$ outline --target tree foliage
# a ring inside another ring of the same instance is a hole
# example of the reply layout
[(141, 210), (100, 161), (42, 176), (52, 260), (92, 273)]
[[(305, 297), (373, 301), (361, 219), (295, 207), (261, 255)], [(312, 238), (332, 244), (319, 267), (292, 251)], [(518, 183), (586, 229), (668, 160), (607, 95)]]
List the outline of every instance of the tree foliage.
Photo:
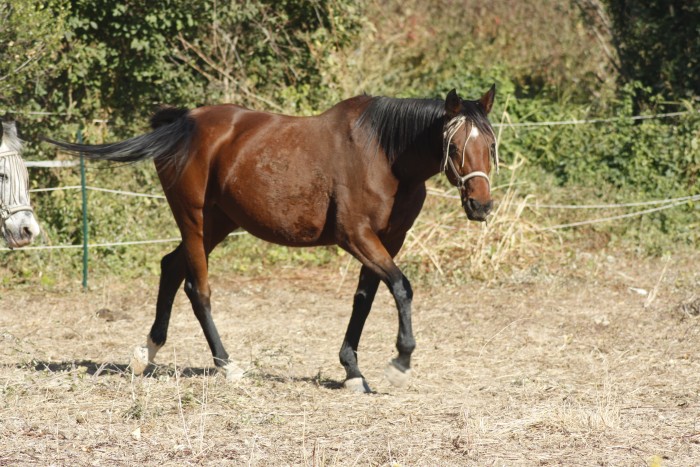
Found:
[[(165, 104), (189, 107), (222, 102), (234, 102), (259, 108), (308, 112), (327, 101), (323, 70), (331, 54), (349, 45), (361, 24), (361, 1), (275, 0), (223, 1), (166, 0), (113, 2), (105, 0), (54, 0), (41, 4), (27, 0), (0, 3), (0, 17), (4, 18), (0, 32), (0, 104), (22, 110), (38, 110), (76, 116), (66, 134), (74, 134), (78, 123), (96, 119), (108, 120), (119, 136), (141, 129), (156, 105)], [(67, 120), (64, 116), (42, 118), (42, 126), (54, 129)]]
[(66, 0), (51, 0), (44, 2), (37, 2), (33, 0), (0, 1), (0, 110), (14, 110), (19, 112), (29, 110), (45, 110), (46, 106), (45, 96), (50, 92), (51, 81), (61, 70), (58, 63), (68, 10)]
[(651, 0), (643, 2), (626, 0), (607, 0), (608, 11), (612, 21), (612, 39), (618, 51), (621, 77), (627, 82), (637, 81), (670, 99), (688, 98), (700, 95), (700, 2), (684, 0)]
[[(435, 0), (166, 0), (113, 2), (106, 0), (0, 0), (0, 116), (13, 109), (23, 125), (28, 157), (64, 157), (38, 141), (39, 134), (72, 140), (80, 127), (86, 141), (94, 144), (129, 137), (146, 130), (148, 117), (160, 103), (187, 107), (231, 101), (252, 108), (304, 115), (322, 111), (342, 99), (364, 92), (403, 97), (443, 96), (453, 87), (464, 97), (475, 98), (496, 81), (499, 95), (491, 118), (520, 121), (580, 119), (632, 115), (642, 110), (694, 110), (693, 98), (700, 94), (700, 6), (682, 0), (638, 2), (619, 0)], [(551, 195), (553, 185), (572, 198), (584, 191), (594, 197), (637, 200), (699, 193), (700, 137), (697, 113), (680, 118), (638, 123), (622, 120), (604, 124), (503, 131), (501, 153), (505, 161), (517, 155), (528, 161), (523, 175), (543, 197)], [(90, 237), (99, 241), (144, 239), (178, 234), (166, 207), (160, 201), (126, 202), (122, 199), (90, 193)], [(81, 240), (79, 203), (71, 193), (58, 191), (33, 197), (51, 243), (77, 243)], [(143, 164), (119, 170), (88, 170), (89, 185), (156, 193), (160, 192), (152, 165)], [(135, 249), (105, 248), (96, 253), (108, 267), (140, 263), (157, 268)], [(33, 187), (49, 187), (79, 184), (77, 171), (31, 170)], [(685, 228), (672, 233), (674, 222), (662, 223), (661, 231), (689, 243), (698, 237), (691, 205), (678, 216)], [(258, 256), (261, 247), (245, 244)], [(154, 225), (143, 227), (144, 218)]]

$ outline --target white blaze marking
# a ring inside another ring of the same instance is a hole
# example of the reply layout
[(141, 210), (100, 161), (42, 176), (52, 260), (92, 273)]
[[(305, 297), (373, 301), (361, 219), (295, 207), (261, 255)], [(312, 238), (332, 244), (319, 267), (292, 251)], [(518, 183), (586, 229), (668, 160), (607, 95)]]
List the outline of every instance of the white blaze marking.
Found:
[(481, 134), (475, 125), (473, 125), (469, 136), (471, 138), (475, 138), (479, 136)]

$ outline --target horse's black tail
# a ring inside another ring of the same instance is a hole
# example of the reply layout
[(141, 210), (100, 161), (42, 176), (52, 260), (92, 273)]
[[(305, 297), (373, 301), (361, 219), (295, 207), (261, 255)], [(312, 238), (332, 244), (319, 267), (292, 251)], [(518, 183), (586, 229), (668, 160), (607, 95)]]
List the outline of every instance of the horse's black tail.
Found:
[(189, 110), (185, 109), (167, 107), (158, 111), (151, 119), (152, 132), (123, 141), (114, 143), (95, 145), (78, 144), (59, 141), (44, 137), (44, 140), (66, 151), (77, 154), (81, 154), (89, 159), (128, 163), (151, 159), (160, 159), (168, 163), (172, 163), (179, 170), (183, 166), (188, 154), (189, 144), (196, 124), (189, 114)]

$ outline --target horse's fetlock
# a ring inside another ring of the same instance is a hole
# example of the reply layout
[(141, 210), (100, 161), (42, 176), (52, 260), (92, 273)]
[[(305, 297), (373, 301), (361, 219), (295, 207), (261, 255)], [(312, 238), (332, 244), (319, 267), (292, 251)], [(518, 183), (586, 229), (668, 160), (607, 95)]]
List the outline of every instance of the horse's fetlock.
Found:
[(397, 349), (400, 355), (411, 355), (415, 349), (416, 345), (415, 341), (412, 337), (408, 337), (403, 339), (397, 343)]
[(339, 353), (339, 358), (342, 365), (346, 367), (353, 364), (357, 365), (357, 354), (352, 348), (348, 346), (349, 347), (343, 347)]
[(156, 346), (161, 347), (166, 343), (167, 337), (167, 332), (163, 330), (151, 330), (150, 335), (149, 333), (151, 341), (156, 345)]

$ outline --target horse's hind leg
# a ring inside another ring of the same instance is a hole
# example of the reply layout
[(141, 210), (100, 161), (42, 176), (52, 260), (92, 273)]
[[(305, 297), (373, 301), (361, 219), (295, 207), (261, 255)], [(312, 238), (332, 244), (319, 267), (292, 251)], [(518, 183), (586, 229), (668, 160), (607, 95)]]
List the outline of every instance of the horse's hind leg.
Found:
[[(184, 240), (175, 250), (162, 258), (161, 265), (161, 274), (155, 319), (145, 345), (136, 348), (131, 363), (135, 374), (142, 374), (149, 362), (152, 363), (157, 352), (166, 342), (170, 317), (175, 296), (186, 277), (188, 278), (185, 290), (191, 302), (196, 316), (201, 324), (217, 365), (225, 368), (229, 379), (241, 376), (242, 372), (237, 366), (228, 360), (228, 356), (220, 340), (218, 333), (211, 317), (211, 308), (208, 293), (202, 297), (196, 285), (195, 275), (190, 273), (190, 269), (186, 260), (186, 248)], [(207, 226), (204, 256), (204, 283), (208, 292), (208, 286), (206, 266), (208, 256), (215, 246), (223, 240), (232, 231), (238, 227), (218, 210), (214, 209)], [(197, 242), (189, 242), (194, 245), (194, 250), (201, 251)], [(195, 254), (195, 259), (201, 255)], [(227, 362), (221, 366), (220, 362)]]
[(211, 314), (210, 289), (208, 281), (208, 256), (215, 246), (237, 227), (229, 218), (216, 208), (205, 217), (206, 225), (202, 236), (195, 232), (183, 237), (183, 244), (185, 251), (186, 262), (185, 291), (192, 305), (193, 311), (201, 326), (212, 353), (216, 367), (225, 371), (227, 379), (231, 380), (240, 379), (244, 372), (231, 360), (222, 343)]
[(176, 249), (162, 258), (161, 263), (161, 272), (155, 319), (145, 345), (139, 346), (135, 349), (131, 362), (132, 369), (136, 375), (143, 373), (149, 363), (153, 362), (157, 352), (166, 342), (170, 316), (175, 296), (185, 278), (185, 262), (182, 243)]

